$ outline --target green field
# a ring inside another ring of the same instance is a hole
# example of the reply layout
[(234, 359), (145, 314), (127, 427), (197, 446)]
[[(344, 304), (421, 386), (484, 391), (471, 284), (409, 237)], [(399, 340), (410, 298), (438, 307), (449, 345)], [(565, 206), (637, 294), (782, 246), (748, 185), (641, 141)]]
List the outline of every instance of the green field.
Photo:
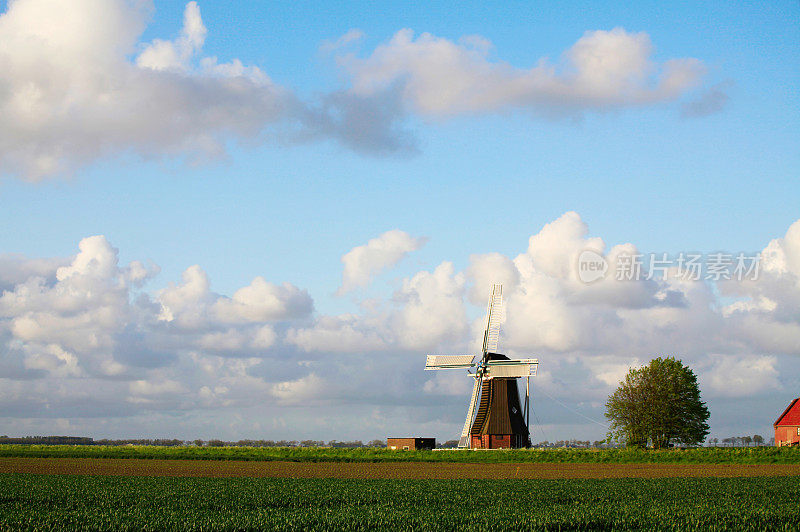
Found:
[(502, 529), (596, 530), (600, 529), (697, 530), (800, 530), (800, 477), (750, 478), (567, 480), (376, 480), (128, 477), (33, 475), (0, 474), (0, 529), (78, 529), (116, 530), (191, 529), (366, 530), (378, 528), (403, 530)]
[(400, 461), (494, 463), (524, 462), (539, 463), (673, 463), (800, 464), (800, 448), (755, 447), (678, 449), (657, 451), (653, 450), (629, 449), (590, 450), (576, 449), (469, 451), (394, 451), (383, 449), (211, 447), (94, 446), (0, 445), (0, 457), (129, 458), (158, 459), (243, 460), (267, 461), (271, 460), (313, 462), (396, 462)]

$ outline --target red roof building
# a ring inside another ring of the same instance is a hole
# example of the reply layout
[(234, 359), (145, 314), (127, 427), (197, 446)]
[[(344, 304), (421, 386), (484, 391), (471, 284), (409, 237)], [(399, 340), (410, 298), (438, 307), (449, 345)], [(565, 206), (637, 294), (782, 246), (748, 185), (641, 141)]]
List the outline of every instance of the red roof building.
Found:
[(800, 445), (800, 398), (795, 398), (789, 405), (773, 425), (775, 430), (775, 444), (777, 447), (791, 445)]

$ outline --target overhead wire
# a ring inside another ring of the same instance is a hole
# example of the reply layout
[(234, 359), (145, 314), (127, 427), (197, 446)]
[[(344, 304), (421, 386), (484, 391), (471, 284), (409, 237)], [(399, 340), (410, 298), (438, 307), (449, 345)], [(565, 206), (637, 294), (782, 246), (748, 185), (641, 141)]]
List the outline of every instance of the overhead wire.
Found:
[(599, 425), (604, 427), (609, 430), (610, 426), (606, 424), (593, 419), (575, 410), (554, 397), (552, 396), (539, 386), (539, 390), (552, 400), (554, 401), (566, 409), (579, 416), (591, 422)]

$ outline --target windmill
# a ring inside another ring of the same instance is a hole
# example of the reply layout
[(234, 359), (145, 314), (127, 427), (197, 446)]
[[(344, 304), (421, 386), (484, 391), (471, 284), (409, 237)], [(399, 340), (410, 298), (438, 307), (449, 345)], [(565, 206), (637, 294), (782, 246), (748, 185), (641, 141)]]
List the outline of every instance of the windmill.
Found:
[[(503, 309), (502, 284), (494, 284), (488, 303), (487, 322), (480, 358), (476, 363), (476, 355), (428, 355), (425, 370), (465, 369), (475, 381), (464, 425), (459, 443), (460, 448), (515, 448), (529, 446), (529, 423), (530, 377), (535, 376), (538, 368), (538, 359), (511, 359), (497, 352)], [(521, 407), (517, 383), (517, 378), (526, 378), (524, 406)]]

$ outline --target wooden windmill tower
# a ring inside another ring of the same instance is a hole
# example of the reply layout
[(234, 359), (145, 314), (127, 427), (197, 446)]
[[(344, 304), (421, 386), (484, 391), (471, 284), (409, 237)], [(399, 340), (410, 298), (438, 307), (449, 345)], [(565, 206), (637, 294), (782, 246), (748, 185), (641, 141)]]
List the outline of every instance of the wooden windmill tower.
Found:
[[(466, 419), (458, 447), (483, 448), (516, 448), (529, 446), (529, 423), (530, 377), (536, 375), (539, 359), (511, 359), (497, 352), (502, 314), (502, 285), (494, 284), (490, 295), (487, 314), (487, 322), (480, 359), (476, 364), (474, 355), (428, 355), (425, 370), (467, 369), (468, 373), (475, 381)], [(526, 377), (524, 405), (521, 405), (516, 379)], [(480, 402), (476, 412), (479, 396)]]

